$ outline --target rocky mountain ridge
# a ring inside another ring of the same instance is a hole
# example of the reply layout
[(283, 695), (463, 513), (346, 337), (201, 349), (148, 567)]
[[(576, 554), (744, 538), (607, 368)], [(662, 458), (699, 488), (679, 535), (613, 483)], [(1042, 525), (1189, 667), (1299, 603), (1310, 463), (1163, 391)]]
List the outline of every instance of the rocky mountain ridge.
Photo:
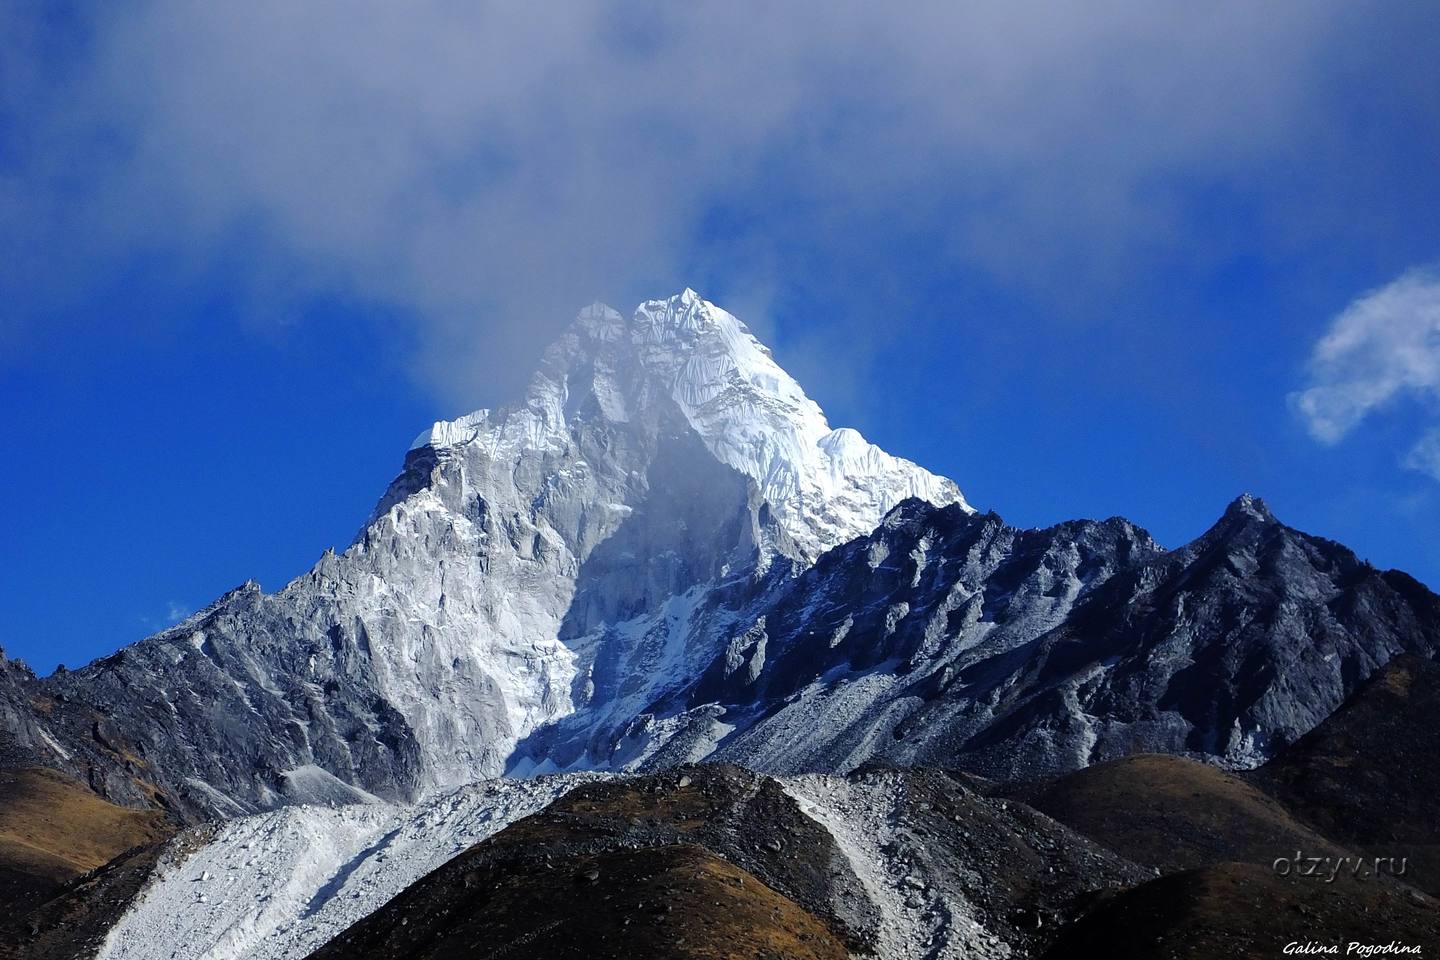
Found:
[(849, 770), (877, 757), (896, 764), (959, 766), (1004, 779), (1062, 772), (1139, 751), (1185, 754), (1239, 768), (1256, 766), (1318, 724), (1382, 665), (1404, 652), (1433, 658), (1440, 647), (1440, 599), (1401, 572), (1376, 570), (1339, 544), (1301, 533), (1277, 521), (1261, 501), (1243, 495), (1205, 535), (1177, 550), (1161, 550), (1146, 533), (1123, 519), (1072, 522), (1043, 530), (1015, 530), (992, 515), (974, 516), (911, 501), (896, 508), (874, 532), (830, 553), (794, 580), (688, 693), (690, 710), (715, 709), (737, 730), (719, 744), (712, 757), (775, 771)]
[(1283, 526), (1258, 499), (1243, 496), (1196, 542), (1168, 552), (1123, 518), (1022, 531), (970, 508), (955, 485), (831, 426), (740, 321), (688, 291), (640, 306), (629, 320), (599, 305), (587, 309), (547, 352), (521, 403), (436, 424), (421, 436), (358, 538), (273, 595), (247, 583), (183, 623), (79, 670), (42, 679), (0, 661), (0, 713), (6, 762), (58, 767), (120, 804), (167, 806), (183, 818), (231, 817), (293, 803), (406, 800), (500, 774), (655, 769), (711, 758), (773, 772), (848, 772), (870, 761), (967, 767), (1005, 778), (1063, 772), (1142, 749), (1184, 754), (1252, 767), (1313, 727), (1378, 668), (1401, 652), (1433, 657), (1440, 642), (1440, 599), (1402, 573), (1374, 570), (1341, 546)]

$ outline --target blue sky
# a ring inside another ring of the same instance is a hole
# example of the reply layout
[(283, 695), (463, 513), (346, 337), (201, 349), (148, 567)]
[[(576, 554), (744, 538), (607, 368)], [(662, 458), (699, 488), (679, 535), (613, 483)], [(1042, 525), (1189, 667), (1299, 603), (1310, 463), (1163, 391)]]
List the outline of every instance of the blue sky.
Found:
[(547, 4), (542, 13), (482, 4), (260, 3), (230, 10), (140, 0), (114, 5), (18, 3), (0, 11), (0, 487), (10, 515), (0, 542), (0, 646), (43, 670), (81, 663), (149, 633), (252, 576), (272, 590), (354, 535), (422, 427), (514, 396), (543, 346), (583, 304), (598, 298), (622, 308), (691, 285), (752, 324), (836, 423), (956, 479), (971, 501), (1023, 526), (1123, 513), (1172, 545), (1199, 535), (1242, 490), (1264, 496), (1283, 520), (1440, 585), (1440, 7), (1427, 3), (1097, 4), (1017, 14), (1008, 3), (807, 6)]

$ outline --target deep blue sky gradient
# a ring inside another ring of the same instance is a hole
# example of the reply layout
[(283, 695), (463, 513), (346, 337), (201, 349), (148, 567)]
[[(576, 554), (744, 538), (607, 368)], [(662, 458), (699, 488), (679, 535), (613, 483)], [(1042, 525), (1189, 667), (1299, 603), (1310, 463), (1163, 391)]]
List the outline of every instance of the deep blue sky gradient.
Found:
[[(1106, 166), (1156, 146), (1137, 142), (1090, 153), (1040, 143), (1016, 160), (1001, 148), (913, 167), (914, 182), (868, 182), (867, 130), (894, 138), (881, 157), (945, 149), (871, 103), (846, 106), (792, 137), (767, 133), (740, 176), (708, 179), (664, 209), (665, 229), (641, 237), (581, 196), (574, 223), (557, 213), (553, 250), (541, 230), (509, 264), (563, 279), (580, 253), (598, 265), (582, 282), (534, 282), (533, 313), (520, 294), (449, 301), (434, 291), (504, 249), (450, 250), (459, 266), (440, 274), (405, 263), (388, 247), (352, 256), (344, 236), (284, 215), (306, 192), (259, 198), (242, 190), (182, 220), (167, 185), (130, 175), (122, 189), (107, 186), (135, 129), (117, 121), (74, 133), (54, 120), (99, 108), (71, 88), (67, 63), (87, 60), (114, 26), (82, 4), (60, 17), (28, 8), (8, 25), (12, 55), (33, 69), (0, 73), (7, 94), (0, 109), (0, 241), (0, 499), (8, 510), (0, 541), (0, 646), (43, 672), (88, 661), (155, 631), (251, 577), (272, 591), (353, 536), (397, 470), (412, 438), (432, 421), (512, 399), (552, 334), (591, 296), (623, 309), (689, 284), (751, 324), (838, 425), (855, 426), (881, 446), (955, 479), (973, 503), (1023, 527), (1122, 514), (1173, 546), (1200, 535), (1241, 491), (1263, 496), (1282, 520), (1440, 586), (1440, 482), (1399, 462), (1436, 412), (1425, 397), (1400, 397), (1334, 447), (1316, 443), (1286, 398), (1306, 385), (1308, 356), (1335, 317), (1359, 296), (1440, 259), (1440, 64), (1433, 5), (1368, 6), (1353, 44), (1320, 43), (1308, 53), (1311, 117), (1291, 130), (1238, 131), (1271, 144), (1242, 163), (1212, 145), (1159, 160), (1126, 181), (1127, 214), (1108, 219)], [(446, 168), (439, 202), (461, 204), (476, 181), (503, 180), (530, 158), (476, 149)], [(854, 163), (833, 179), (812, 177), (816, 141)], [(656, 151), (688, 151), (693, 131), (646, 129)], [(621, 42), (662, 45), (638, 17), (620, 30)], [(516, 187), (541, 210), (565, 182)], [(977, 157), (1031, 165), (1003, 175), (966, 165)], [(443, 210), (419, 203), (396, 222), (443, 220)], [(1061, 188), (1031, 195), (1012, 187), (1053, 177)], [(390, 255), (404, 284), (379, 288)], [(1012, 221), (1020, 223), (1011, 246), (990, 238)], [(618, 245), (630, 260), (617, 269), (604, 252)], [(347, 153), (337, 171), (371, 162)]]

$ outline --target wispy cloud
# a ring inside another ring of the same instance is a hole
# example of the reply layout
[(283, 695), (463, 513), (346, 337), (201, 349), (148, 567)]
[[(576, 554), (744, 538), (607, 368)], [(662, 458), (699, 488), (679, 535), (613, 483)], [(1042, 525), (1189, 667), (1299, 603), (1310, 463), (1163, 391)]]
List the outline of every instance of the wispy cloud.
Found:
[(165, 613), (158, 615), (148, 615), (139, 617), (142, 626), (148, 630), (157, 631), (173, 626), (183, 620), (192, 613), (192, 609), (188, 606), (170, 599), (167, 603)]
[(1440, 428), (1433, 428), (1411, 450), (1403, 461), (1404, 466), (1427, 474), (1440, 482)]
[[(1407, 397), (1429, 405), (1440, 401), (1440, 273), (1430, 269), (1415, 269), (1352, 302), (1335, 320), (1311, 353), (1309, 387), (1291, 395), (1291, 402), (1317, 440), (1330, 445), (1339, 442), (1368, 417)], [(1440, 478), (1440, 424), (1426, 433), (1402, 461), (1405, 466)]]

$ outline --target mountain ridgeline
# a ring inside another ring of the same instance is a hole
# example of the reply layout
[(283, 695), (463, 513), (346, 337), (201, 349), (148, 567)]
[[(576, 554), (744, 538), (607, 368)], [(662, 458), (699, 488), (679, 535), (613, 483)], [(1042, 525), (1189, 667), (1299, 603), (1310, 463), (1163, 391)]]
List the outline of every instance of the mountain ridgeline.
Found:
[(521, 402), (434, 425), (419, 438), (356, 541), (272, 595), (249, 582), (179, 625), (78, 670), (41, 679), (0, 656), (0, 758), (6, 766), (46, 766), (77, 777), (113, 803), (165, 806), (183, 818), (229, 817), (292, 803), (411, 798), (485, 777), (577, 770), (653, 770), (717, 759), (772, 773), (845, 773), (871, 762), (965, 768), (1003, 779), (1056, 775), (1139, 751), (1183, 754), (1237, 768), (1256, 767), (1315, 727), (1377, 670), (1404, 652), (1432, 659), (1440, 646), (1440, 599), (1404, 573), (1377, 570), (1340, 545), (1287, 528), (1259, 500), (1241, 496), (1199, 540), (1169, 551), (1123, 518), (1021, 530), (971, 508), (957, 486), (830, 423), (738, 319), (689, 292), (641, 305), (629, 319), (602, 306), (589, 307), (548, 351)]

